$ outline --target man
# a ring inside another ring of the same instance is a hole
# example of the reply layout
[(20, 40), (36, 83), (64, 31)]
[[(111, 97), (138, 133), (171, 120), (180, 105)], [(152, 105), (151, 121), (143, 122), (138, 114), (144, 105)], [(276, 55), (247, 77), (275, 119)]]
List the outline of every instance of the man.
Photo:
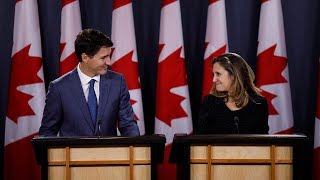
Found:
[(117, 136), (116, 128), (118, 127), (122, 136), (139, 136), (139, 130), (135, 120), (133, 110), (130, 103), (130, 96), (123, 76), (107, 69), (111, 62), (110, 56), (113, 43), (107, 36), (98, 30), (90, 29), (85, 29), (78, 34), (75, 43), (75, 52), (79, 62), (78, 66), (73, 70), (65, 75), (51, 82), (49, 88), (46, 99), (46, 103), (41, 126), (39, 130), (39, 134), (45, 136)]

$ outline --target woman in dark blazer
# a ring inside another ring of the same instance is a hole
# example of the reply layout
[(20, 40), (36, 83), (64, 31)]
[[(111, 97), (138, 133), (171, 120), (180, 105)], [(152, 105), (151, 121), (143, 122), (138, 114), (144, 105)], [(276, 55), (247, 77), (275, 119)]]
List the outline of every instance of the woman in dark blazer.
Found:
[(268, 122), (268, 105), (266, 99), (260, 94), (260, 90), (254, 85), (254, 73), (250, 67), (242, 57), (234, 53), (225, 53), (212, 60), (213, 76), (213, 86), (209, 95), (204, 98), (199, 117), (197, 134), (268, 134), (269, 129)]

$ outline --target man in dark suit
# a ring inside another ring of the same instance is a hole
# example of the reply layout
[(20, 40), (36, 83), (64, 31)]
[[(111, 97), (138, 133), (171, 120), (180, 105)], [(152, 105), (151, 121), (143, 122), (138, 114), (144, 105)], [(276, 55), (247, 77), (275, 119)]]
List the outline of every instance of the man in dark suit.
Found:
[(78, 34), (75, 43), (75, 52), (79, 62), (78, 66), (73, 70), (65, 75), (55, 80), (50, 83), (43, 115), (42, 124), (39, 130), (39, 134), (45, 136), (117, 136), (117, 125), (122, 136), (139, 136), (139, 131), (130, 102), (130, 97), (124, 77), (120, 74), (107, 69), (111, 62), (110, 56), (113, 43), (107, 36), (98, 30), (90, 29), (85, 29)]

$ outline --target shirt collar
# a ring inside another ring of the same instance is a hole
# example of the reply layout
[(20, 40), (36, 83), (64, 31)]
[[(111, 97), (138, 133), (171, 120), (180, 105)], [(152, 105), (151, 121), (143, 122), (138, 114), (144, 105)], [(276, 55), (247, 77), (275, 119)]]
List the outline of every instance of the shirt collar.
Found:
[(90, 77), (83, 73), (80, 68), (80, 62), (77, 67), (77, 69), (82, 86), (83, 85), (84, 85), (88, 84), (91, 79), (94, 79), (98, 82), (100, 82), (100, 75), (94, 76), (95, 77)]

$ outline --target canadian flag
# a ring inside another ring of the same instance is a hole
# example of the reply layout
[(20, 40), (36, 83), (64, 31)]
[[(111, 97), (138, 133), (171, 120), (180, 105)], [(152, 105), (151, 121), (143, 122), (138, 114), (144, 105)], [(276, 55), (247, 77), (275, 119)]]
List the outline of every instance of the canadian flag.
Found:
[(61, 28), (60, 49), (60, 75), (62, 75), (70, 71), (75, 68), (78, 63), (78, 61), (76, 55), (75, 56), (74, 42), (78, 33), (81, 31), (81, 20), (79, 2), (78, 0), (62, 0), (61, 22)]
[(207, 21), (206, 38), (205, 40), (206, 44), (206, 48), (204, 57), (203, 72), (202, 98), (203, 97), (210, 93), (211, 88), (213, 84), (212, 79), (213, 81), (212, 70), (212, 65), (211, 63), (214, 58), (226, 52), (227, 50), (227, 41), (228, 43), (227, 34), (226, 16), (225, 7), (225, 0), (208, 0), (208, 10)]
[(176, 179), (176, 166), (168, 163), (169, 154), (170, 152), (174, 134), (177, 133), (192, 133), (192, 122), (190, 106), (190, 101), (188, 88), (183, 45), (182, 25), (180, 7), (180, 2), (176, 0), (164, 0), (162, 4), (160, 24), (159, 51), (157, 81), (155, 127), (155, 133), (160, 134), (165, 134), (166, 138), (166, 145), (163, 164), (159, 165), (158, 171), (159, 179)]
[(288, 68), (284, 29), (281, 1), (277, 0), (261, 0), (262, 4), (261, 7), (258, 40), (259, 40), (257, 56), (257, 85), (262, 89), (262, 93), (266, 98), (268, 102), (269, 114), (269, 118), (268, 120), (270, 129), (269, 134), (279, 133), (280, 134), (293, 133), (293, 119), (291, 97)]
[(135, 34), (133, 17), (132, 2), (131, 0), (115, 0), (113, 3), (112, 26), (111, 37), (114, 43), (114, 47), (111, 60), (112, 62), (111, 68), (115, 71), (123, 74), (126, 80), (128, 88), (130, 95), (130, 101), (134, 111), (135, 118), (137, 122), (141, 135), (145, 134), (145, 129), (144, 120), (142, 99), (141, 92), (141, 88), (139, 80), (139, 73)]
[(33, 180), (40, 179), (40, 167), (36, 163), (35, 157), (30, 140), (36, 135), (40, 127), (45, 101), (45, 88), (44, 84), (42, 59), (40, 33), (37, 0), (21, 0), (16, 2), (15, 9), (14, 29), (11, 68), (11, 76), (9, 88), (8, 102), (8, 106), (6, 118), (5, 137), (5, 153), (4, 172), (6, 180), (12, 180), (31, 179)]
[[(320, 180), (320, 71), (318, 72), (318, 76), (317, 101), (317, 105), (315, 121), (314, 138), (314, 165), (313, 169), (314, 175), (313, 179), (316, 180)], [(320, 68), (320, 63), (318, 70)]]

